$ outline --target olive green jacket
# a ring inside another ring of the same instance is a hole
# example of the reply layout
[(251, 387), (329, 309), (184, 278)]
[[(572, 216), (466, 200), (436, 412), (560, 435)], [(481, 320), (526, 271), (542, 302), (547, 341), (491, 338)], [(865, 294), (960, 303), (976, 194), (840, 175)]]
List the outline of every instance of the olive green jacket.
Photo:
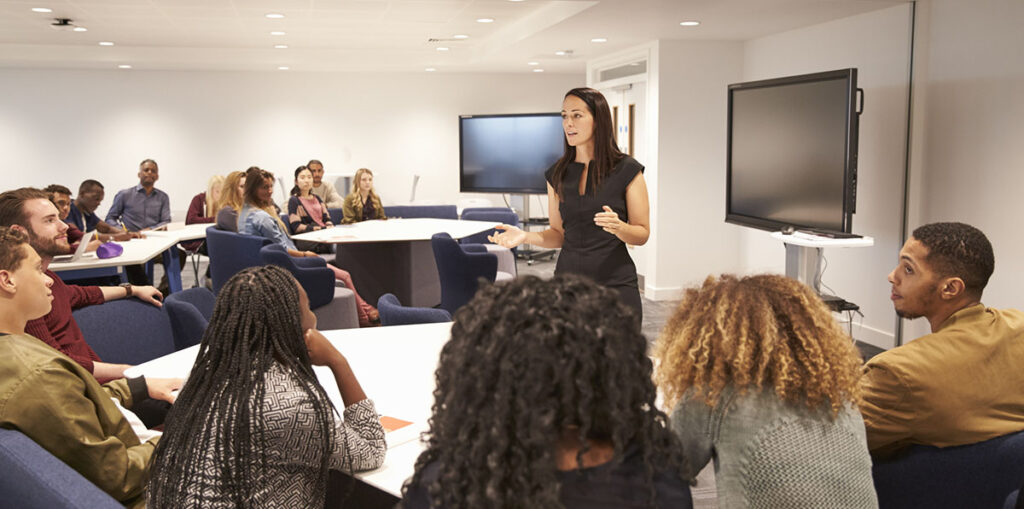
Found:
[[(354, 193), (346, 196), (342, 205), (343, 213), (343, 217), (342, 224), (350, 224), (363, 221), (363, 203), (358, 193)], [(375, 194), (371, 194), (370, 197), (374, 206), (375, 215), (374, 219), (387, 219), (384, 209), (379, 197)]]
[(158, 439), (141, 443), (129, 423), (111, 399), (115, 398), (126, 408), (131, 408), (133, 399), (127, 380), (119, 379), (101, 386), (91, 374), (73, 360), (30, 335), (1, 335), (0, 340), (0, 427), (19, 430), (117, 500), (131, 507), (144, 506), (149, 461)]

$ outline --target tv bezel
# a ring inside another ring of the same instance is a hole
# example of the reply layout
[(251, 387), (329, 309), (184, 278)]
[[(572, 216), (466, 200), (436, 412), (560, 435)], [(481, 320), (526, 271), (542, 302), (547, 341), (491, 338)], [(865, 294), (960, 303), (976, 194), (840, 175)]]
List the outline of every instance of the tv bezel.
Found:
[[(561, 117), (561, 112), (543, 112), (537, 113), (495, 114), (473, 114), (459, 115), (459, 170), (460, 192), (467, 193), (524, 194), (547, 194), (546, 183), (543, 189), (525, 188), (497, 187), (467, 187), (465, 181), (463, 151), (463, 120), (478, 118), (502, 118), (525, 117)], [(541, 170), (542, 174), (546, 168)]]
[[(769, 231), (779, 231), (788, 226), (804, 230), (822, 232), (852, 233), (852, 216), (856, 210), (857, 161), (859, 130), (859, 113), (857, 109), (857, 68), (847, 68), (838, 70), (732, 84), (728, 86), (727, 150), (726, 159), (726, 222), (733, 224)], [(778, 221), (761, 217), (746, 215), (732, 212), (732, 151), (733, 97), (734, 91), (767, 88), (824, 81), (840, 80), (845, 80), (847, 85), (846, 132), (843, 183), (843, 211), (841, 228), (837, 229)]]

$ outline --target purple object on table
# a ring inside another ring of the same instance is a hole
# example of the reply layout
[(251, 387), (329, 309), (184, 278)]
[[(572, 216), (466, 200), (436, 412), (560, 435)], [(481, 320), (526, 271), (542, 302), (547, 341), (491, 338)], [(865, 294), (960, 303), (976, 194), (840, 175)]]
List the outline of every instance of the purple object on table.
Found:
[(109, 242), (100, 245), (96, 251), (97, 258), (106, 259), (119, 256), (124, 252), (123, 248), (120, 244), (113, 242)]

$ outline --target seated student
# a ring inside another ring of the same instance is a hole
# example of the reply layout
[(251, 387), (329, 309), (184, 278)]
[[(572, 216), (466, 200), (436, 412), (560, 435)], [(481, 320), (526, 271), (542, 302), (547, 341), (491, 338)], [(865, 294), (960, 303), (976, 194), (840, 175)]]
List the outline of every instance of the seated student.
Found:
[[(258, 168), (251, 168), (247, 171), (244, 195), (245, 203), (238, 216), (238, 233), (257, 236), (269, 239), (286, 250), (292, 257), (314, 257), (319, 255), (310, 251), (298, 251), (286, 232), (286, 228), (273, 207), (272, 199), (274, 178), (272, 173)], [(357, 305), (357, 313), (360, 327), (379, 325), (379, 313), (374, 307), (364, 301), (356, 289), (349, 273), (329, 263), (327, 267), (333, 271), (336, 279), (343, 282), (354, 294)]]
[(343, 224), (349, 224), (374, 219), (387, 219), (380, 198), (373, 190), (373, 174), (368, 168), (361, 168), (355, 174), (351, 191), (345, 198), (343, 205)]
[(328, 208), (337, 208), (342, 206), (343, 199), (332, 183), (323, 182), (324, 171), (323, 164), (318, 160), (312, 158), (306, 165), (311, 171), (313, 178), (313, 182), (312, 193), (320, 197)]
[[(245, 178), (246, 172), (238, 171), (234, 171), (229, 173), (222, 184), (219, 201), (215, 206), (217, 210), (215, 223), (218, 229), (226, 231), (238, 232), (238, 214), (244, 205), (244, 201), (243, 197), (245, 184)], [(249, 167), (250, 170), (258, 167)]]
[[(104, 363), (86, 342), (72, 314), (74, 309), (132, 296), (156, 306), (161, 306), (162, 294), (151, 286), (134, 286), (126, 283), (120, 286), (87, 286), (67, 285), (48, 267), (54, 256), (67, 254), (71, 251), (66, 236), (68, 226), (58, 219), (57, 208), (49, 201), (47, 193), (37, 189), (23, 188), (0, 193), (0, 225), (24, 232), (28, 235), (30, 244), (42, 259), (41, 267), (53, 281), (52, 291), (53, 299), (52, 309), (43, 316), (29, 321), (25, 327), (28, 333), (77, 362), (101, 382), (122, 378), (129, 365)], [(148, 401), (137, 413), (149, 427), (162, 423), (167, 406)], [(156, 387), (155, 393), (169, 394), (170, 389)], [(160, 398), (169, 402), (169, 396)]]
[[(71, 192), (67, 187), (57, 184), (51, 184), (42, 190), (49, 194), (50, 201), (57, 207), (60, 219), (66, 222), (70, 212), (71, 202)], [(72, 251), (78, 248), (79, 241), (84, 237), (84, 232), (73, 224), (69, 223), (66, 235)], [(87, 251), (94, 251), (99, 246), (100, 242), (97, 238), (90, 243), (94, 245), (87, 247)]]
[(805, 285), (780, 275), (762, 275), (738, 278), (726, 274), (718, 279), (708, 278), (702, 287), (689, 289), (657, 341), (656, 356), (659, 366), (656, 379), (671, 408), (671, 427), (682, 443), (688, 473), (695, 475), (713, 458), (719, 508), (771, 507), (822, 507), (873, 508), (878, 506), (861, 416), (856, 407), (860, 358), (850, 338), (843, 333), (822, 301)]
[(105, 194), (103, 185), (98, 181), (90, 179), (84, 181), (80, 184), (78, 195), (70, 205), (68, 214), (65, 220), (69, 225), (74, 225), (83, 232), (97, 230), (96, 238), (102, 242), (115, 241), (125, 241), (135, 238), (141, 238), (141, 234), (137, 232), (128, 232), (121, 228), (111, 226), (97, 216), (95, 211), (104, 199)]
[(904, 318), (926, 317), (931, 327), (932, 333), (877, 355), (865, 364), (862, 385), (864, 402), (862, 406), (869, 448), (876, 458), (886, 457), (913, 443), (944, 447), (976, 443), (1024, 429), (1024, 313), (1018, 310), (989, 308), (981, 303), (982, 293), (994, 269), (994, 257), (991, 244), (980, 230), (962, 223), (933, 223), (918, 227), (900, 250), (898, 266), (887, 276), (892, 288), (891, 298), (897, 314)]
[(160, 384), (150, 384), (149, 391), (141, 379), (129, 380), (119, 379), (101, 386), (89, 372), (73, 360), (26, 333), (25, 324), (50, 312), (52, 296), (49, 288), (53, 281), (45, 272), (42, 258), (29, 246), (26, 234), (15, 229), (0, 226), (0, 374), (0, 427), (19, 430), (112, 497), (130, 507), (144, 507), (149, 462), (157, 437), (142, 443), (112, 398), (128, 409), (149, 398)]
[[(214, 223), (216, 220), (216, 215), (218, 211), (217, 205), (219, 201), (224, 179), (222, 175), (215, 175), (208, 180), (207, 190), (194, 196), (187, 211), (185, 222), (187, 224), (197, 224)], [(202, 254), (206, 255), (203, 240), (194, 240), (196, 241), (183, 242), (182, 245), (187, 251), (196, 251), (198, 248)]]
[(680, 475), (681, 451), (655, 401), (657, 394), (651, 379), (652, 366), (637, 317), (618, 302), (618, 295), (580, 276), (566, 275), (544, 280), (531, 276), (485, 287), (456, 314), (449, 341), (442, 349), (436, 376), (437, 384), (427, 447), (416, 462), (415, 473), (403, 489), (402, 507), (410, 509), (473, 507), (501, 508), (524, 507), (607, 508), (643, 507), (692, 508), (688, 481)]
[[(288, 203), (289, 225), (292, 235), (333, 227), (329, 214), (322, 200), (311, 192), (313, 181), (312, 174), (306, 166), (300, 166), (295, 171), (295, 185), (291, 191)], [(332, 253), (331, 245), (308, 241), (296, 241), (297, 246), (319, 253)]]
[[(275, 266), (245, 268), (229, 280), (220, 293), (188, 382), (168, 417), (164, 436), (154, 455), (149, 500), (150, 508), (219, 507), (324, 507), (329, 468), (349, 472), (376, 468), (382, 464), (386, 449), (384, 432), (372, 402), (366, 397), (345, 357), (315, 328), (316, 322), (303, 289), (287, 271)], [(345, 406), (343, 421), (333, 416), (333, 406), (313, 370), (313, 364), (331, 368)]]

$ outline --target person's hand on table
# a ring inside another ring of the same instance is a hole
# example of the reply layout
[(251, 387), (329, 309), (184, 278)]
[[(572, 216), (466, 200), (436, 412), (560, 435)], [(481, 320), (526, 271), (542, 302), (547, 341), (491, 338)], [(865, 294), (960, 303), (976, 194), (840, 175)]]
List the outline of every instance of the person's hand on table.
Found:
[(614, 235), (618, 234), (620, 229), (626, 224), (620, 220), (618, 214), (612, 210), (609, 206), (605, 205), (603, 207), (603, 212), (595, 213), (594, 220), (595, 224), (600, 227), (605, 231)]
[(131, 295), (143, 301), (158, 307), (162, 307), (163, 294), (159, 290), (152, 286), (131, 286)]
[(169, 402), (173, 404), (177, 397), (171, 392), (179, 390), (185, 381), (180, 378), (146, 378), (147, 390), (150, 398)]
[(527, 236), (526, 232), (515, 226), (502, 224), (495, 227), (496, 230), (503, 230), (492, 235), (488, 236), (488, 240), (498, 245), (511, 249), (523, 244)]

